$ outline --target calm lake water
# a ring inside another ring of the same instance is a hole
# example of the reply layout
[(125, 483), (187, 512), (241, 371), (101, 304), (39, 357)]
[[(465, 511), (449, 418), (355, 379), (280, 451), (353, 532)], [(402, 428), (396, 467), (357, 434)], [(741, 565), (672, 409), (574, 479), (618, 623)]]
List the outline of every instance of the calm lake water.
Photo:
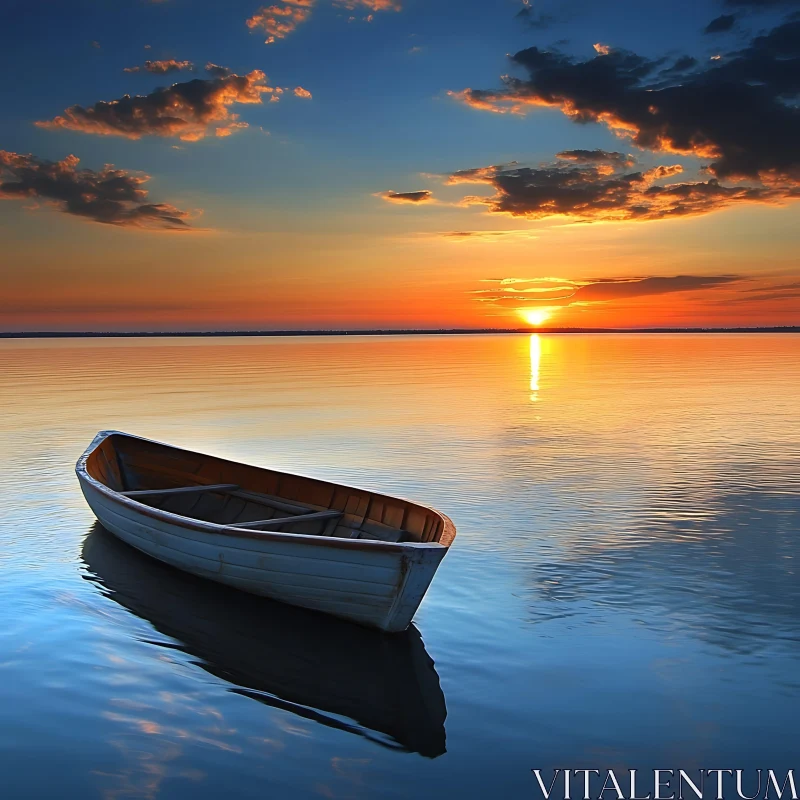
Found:
[[(800, 335), (511, 336), (0, 341), (0, 797), (9, 798), (540, 797), (532, 768), (800, 768)], [(406, 496), (433, 505), (453, 517), (459, 533), (407, 635), (389, 637), (190, 578), (136, 553), (96, 526), (75, 481), (74, 462), (98, 430), (114, 428), (221, 456)]]

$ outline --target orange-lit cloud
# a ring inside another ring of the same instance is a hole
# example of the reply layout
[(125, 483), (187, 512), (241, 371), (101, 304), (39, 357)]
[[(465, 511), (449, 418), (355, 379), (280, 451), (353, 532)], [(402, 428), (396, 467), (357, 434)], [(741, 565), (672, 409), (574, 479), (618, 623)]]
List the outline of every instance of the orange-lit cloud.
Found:
[(643, 174), (643, 178), (647, 181), (653, 181), (673, 177), (683, 172), (683, 167), (679, 164), (673, 165), (662, 165), (646, 171)]
[(474, 290), (478, 301), (501, 307), (530, 307), (543, 306), (554, 309), (574, 305), (582, 305), (649, 296), (706, 290), (721, 287), (741, 280), (739, 276), (723, 275), (712, 276), (682, 275), (667, 277), (602, 278), (588, 280), (577, 280), (553, 278), (513, 279), (502, 279), (485, 282), (496, 283), (495, 288)]
[(307, 20), (315, 3), (315, 0), (283, 0), (279, 3), (263, 7), (246, 21), (247, 26), (251, 31), (258, 30), (266, 34), (265, 44), (272, 44), (278, 39), (286, 38), (303, 22)]
[(214, 130), (215, 136), (223, 138), (229, 136), (237, 130), (245, 129), (249, 127), (248, 123), (244, 122), (233, 122), (228, 125), (215, 128)]
[(510, 278), (485, 280), (492, 288), (474, 290), (475, 299), (491, 308), (507, 309), (509, 313), (524, 316), (529, 310), (546, 309), (549, 317), (558, 312), (600, 312), (627, 319), (625, 309), (634, 309), (646, 320), (647, 308), (654, 307), (655, 301), (646, 299), (665, 295), (684, 294), (686, 298), (671, 305), (693, 306), (706, 309), (721, 305), (740, 304), (757, 305), (761, 303), (792, 302), (792, 298), (800, 296), (800, 282), (778, 282), (773, 278), (751, 278), (733, 275), (678, 275), (623, 278), (566, 279), (554, 278)]
[(259, 30), (268, 35), (263, 44), (274, 44), (277, 39), (284, 39), (311, 16), (311, 10), (314, 6), (315, 0), (281, 0), (283, 2), (261, 8), (246, 21), (247, 26), (251, 31)]
[(178, 61), (174, 59), (168, 59), (164, 60), (145, 60), (144, 65), (124, 68), (123, 72), (130, 73), (136, 73), (144, 71), (161, 75), (183, 70), (193, 71), (195, 69), (194, 64), (190, 61)]
[(518, 167), (518, 162), (514, 161), (507, 164), (492, 165), (484, 167), (461, 170), (457, 171), (445, 176), (445, 185), (455, 185), (464, 183), (471, 184), (475, 184), (482, 183), (492, 185), (497, 174), (504, 171)]
[(402, 11), (402, 4), (396, 0), (339, 0), (335, 4), (352, 11), (361, 8), (367, 9), (374, 12), (385, 11)]
[(273, 93), (275, 89), (267, 85), (265, 74), (258, 69), (244, 75), (234, 75), (204, 80), (198, 79), (158, 89), (147, 95), (125, 96), (117, 100), (101, 101), (90, 107), (72, 106), (52, 120), (36, 122), (37, 126), (54, 130), (63, 129), (95, 134), (121, 136), (134, 140), (149, 135), (179, 138), (186, 141), (195, 141), (203, 138), (217, 127), (228, 128), (238, 121), (238, 115), (231, 111), (231, 106), (238, 104), (261, 104), (263, 94)]
[(205, 72), (213, 78), (222, 78), (227, 77), (233, 74), (233, 71), (227, 67), (218, 65), (208, 61), (205, 66)]
[[(277, 40), (286, 38), (296, 30), (299, 25), (308, 20), (317, 0), (281, 0), (275, 4), (263, 7), (245, 22), (251, 31), (260, 31), (266, 35), (265, 44), (274, 44)], [(333, 0), (333, 5), (350, 11), (362, 10), (371, 12), (390, 11), (402, 11), (400, 0)], [(373, 14), (371, 13), (363, 19), (370, 23), (373, 19)]]
[(312, 93), (306, 89), (300, 86), (294, 88), (294, 95), (300, 98), (308, 99), (312, 99)]
[(107, 165), (100, 171), (78, 168), (79, 159), (72, 155), (58, 162), (41, 160), (32, 155), (0, 151), (0, 199), (29, 199), (40, 200), (62, 212), (93, 221), (117, 226), (179, 230), (189, 230), (187, 221), (189, 214), (169, 204), (146, 202), (148, 193), (142, 186), (150, 176), (126, 172)]

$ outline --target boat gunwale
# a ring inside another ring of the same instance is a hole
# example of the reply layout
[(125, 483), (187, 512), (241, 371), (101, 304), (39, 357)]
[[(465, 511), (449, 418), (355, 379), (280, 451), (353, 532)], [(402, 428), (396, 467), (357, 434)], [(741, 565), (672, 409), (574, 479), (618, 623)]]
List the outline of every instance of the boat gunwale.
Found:
[(202, 457), (210, 457), (222, 462), (236, 465), (241, 464), (255, 468), (303, 478), (336, 487), (345, 486), (317, 478), (284, 472), (188, 450), (158, 441), (116, 430), (103, 430), (97, 434), (76, 463), (76, 473), (80, 481), (85, 481), (109, 500), (138, 514), (163, 522), (209, 534), (225, 535), (234, 538), (274, 542), (301, 543), (359, 551), (386, 552), (398, 554), (409, 550), (449, 548), (456, 534), (455, 526), (448, 516), (429, 506), (400, 497), (384, 495), (369, 490), (347, 485), (346, 488), (353, 489), (373, 495), (401, 501), (433, 513), (443, 521), (443, 529), (438, 542), (386, 542), (378, 540), (356, 539), (310, 534), (242, 529), (187, 517), (147, 505), (112, 489), (89, 473), (87, 466), (88, 459), (103, 441), (113, 436), (120, 436), (158, 445)]

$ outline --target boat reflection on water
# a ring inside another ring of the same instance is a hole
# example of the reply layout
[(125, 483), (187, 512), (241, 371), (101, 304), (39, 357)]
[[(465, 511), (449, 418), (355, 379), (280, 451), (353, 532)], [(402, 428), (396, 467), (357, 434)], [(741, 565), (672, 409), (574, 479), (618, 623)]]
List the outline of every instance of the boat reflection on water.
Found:
[(247, 594), (183, 573), (146, 556), (120, 541), (95, 522), (84, 542), (81, 555), (90, 574), (85, 577), (99, 585), (103, 593), (177, 642), (155, 644), (189, 653), (205, 671), (234, 684), (232, 691), (329, 727), (354, 733), (391, 748), (434, 758), (444, 753), (446, 707), (437, 672), (414, 626), (402, 633), (388, 635), (335, 618)]

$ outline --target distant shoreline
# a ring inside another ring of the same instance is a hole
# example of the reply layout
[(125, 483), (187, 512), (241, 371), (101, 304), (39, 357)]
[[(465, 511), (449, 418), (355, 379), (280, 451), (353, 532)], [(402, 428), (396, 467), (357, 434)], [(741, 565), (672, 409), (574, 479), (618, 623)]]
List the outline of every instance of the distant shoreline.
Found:
[(144, 332), (128, 331), (121, 332), (103, 331), (62, 332), (56, 331), (10, 332), (0, 332), (0, 339), (127, 338), (153, 338), (244, 337), (345, 336), (471, 335), (537, 333), (554, 334), (677, 334), (762, 333), (800, 333), (800, 326), (776, 327), (689, 328), (557, 328), (553, 327), (502, 329), (493, 328), (477, 329), (411, 329), (317, 330), (179, 331), (148, 331)]

